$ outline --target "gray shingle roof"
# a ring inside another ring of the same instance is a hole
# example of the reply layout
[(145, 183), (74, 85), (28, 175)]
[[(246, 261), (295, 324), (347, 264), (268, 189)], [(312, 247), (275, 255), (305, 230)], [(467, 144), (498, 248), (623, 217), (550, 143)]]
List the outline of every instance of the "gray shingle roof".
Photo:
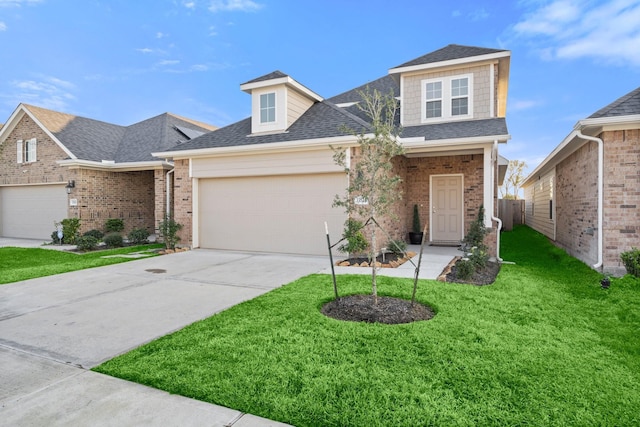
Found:
[(638, 88), (619, 98), (615, 101), (599, 110), (590, 116), (588, 118), (598, 118), (619, 116), (634, 115), (640, 114), (640, 86)]
[(413, 66), (465, 58), (507, 51), (503, 49), (497, 49), (451, 44), (442, 48), (392, 68), (399, 68)]
[(403, 128), (401, 135), (403, 138), (420, 137), (425, 137), (426, 141), (435, 140), (467, 138), (500, 135), (507, 135), (508, 132), (505, 118), (490, 118), (492, 119), (473, 120), (453, 122), (448, 122), (415, 126), (408, 126)]
[(251, 117), (247, 118), (212, 132), (203, 135), (181, 145), (174, 147), (169, 151), (176, 151), (237, 146), (252, 145), (325, 138), (348, 135), (342, 126), (346, 126), (357, 132), (369, 128), (367, 123), (356, 116), (342, 109), (327, 101), (323, 101), (314, 104), (297, 120), (290, 127), (286, 132), (270, 134), (251, 134)]
[(209, 132), (214, 127), (197, 124), (190, 120), (169, 113), (165, 113), (129, 126), (121, 126), (83, 117), (76, 116), (29, 105), (24, 106), (70, 151), (79, 159), (92, 161), (113, 160), (119, 163), (124, 162), (134, 162), (158, 160), (152, 156), (151, 152), (162, 151), (188, 140), (186, 136), (175, 127), (179, 126), (201, 132)]
[(394, 78), (390, 75), (386, 75), (384, 76), (353, 89), (342, 93), (328, 99), (331, 103), (338, 104), (356, 102), (361, 101), (360, 92), (365, 92), (368, 87), (370, 91), (377, 90), (384, 95), (388, 94), (392, 90), (395, 97), (400, 96), (400, 89), (398, 84)]
[(242, 84), (242, 85), (247, 84), (276, 79), (285, 77), (289, 77), (288, 75), (278, 70), (272, 72), (257, 78), (253, 79)]

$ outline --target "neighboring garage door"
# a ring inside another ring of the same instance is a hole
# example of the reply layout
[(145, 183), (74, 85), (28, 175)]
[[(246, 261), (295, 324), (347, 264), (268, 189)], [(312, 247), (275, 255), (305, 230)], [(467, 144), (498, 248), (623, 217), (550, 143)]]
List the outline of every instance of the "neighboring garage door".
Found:
[(58, 222), (67, 217), (67, 195), (64, 185), (38, 185), (32, 186), (0, 187), (0, 235), (6, 237), (38, 239), (49, 240), (54, 229), (54, 221)]
[(326, 174), (200, 179), (199, 184), (199, 243), (202, 248), (322, 255), (327, 254), (326, 236), (324, 222), (328, 223), (333, 242), (340, 238), (346, 215), (341, 208), (332, 208), (332, 203), (336, 194), (343, 194), (347, 183), (347, 176), (343, 173)]

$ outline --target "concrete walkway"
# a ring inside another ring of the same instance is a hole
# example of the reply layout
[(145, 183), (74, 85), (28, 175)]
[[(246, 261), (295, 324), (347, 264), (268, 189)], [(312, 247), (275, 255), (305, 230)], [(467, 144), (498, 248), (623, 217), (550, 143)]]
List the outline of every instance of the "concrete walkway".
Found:
[[(89, 371), (92, 367), (141, 345), (311, 273), (330, 273), (328, 257), (317, 257), (229, 252), (209, 250), (195, 250), (8, 284), (0, 286), (0, 426), (37, 426), (102, 425), (127, 426), (151, 425), (174, 426), (285, 426), (283, 424), (227, 408), (190, 399)], [(428, 247), (423, 257), (420, 277), (434, 279), (458, 252), (453, 248)], [(398, 269), (382, 269), (379, 274), (400, 277), (413, 277), (414, 265), (407, 263)], [(53, 247), (41, 246), (42, 242), (0, 238), (0, 246)], [(369, 268), (337, 267), (336, 274), (370, 274)]]

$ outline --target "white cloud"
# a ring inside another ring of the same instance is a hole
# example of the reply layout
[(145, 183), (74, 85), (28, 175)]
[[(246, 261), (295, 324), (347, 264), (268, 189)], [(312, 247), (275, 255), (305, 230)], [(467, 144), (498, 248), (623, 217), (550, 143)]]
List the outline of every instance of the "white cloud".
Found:
[(486, 19), (490, 16), (488, 12), (483, 8), (482, 8), (474, 10), (470, 13), (469, 14), (469, 18), (473, 21), (478, 21)]
[(209, 36), (214, 36), (218, 35), (217, 31), (215, 27), (216, 26), (210, 26), (209, 29)]
[(54, 77), (46, 76), (36, 80), (26, 80), (12, 81), (11, 86), (17, 90), (9, 97), (14, 100), (16, 105), (21, 102), (34, 104), (42, 107), (60, 111), (68, 109), (69, 102), (75, 100), (76, 98), (71, 91), (76, 88), (74, 84)]
[(148, 54), (153, 53), (153, 49), (147, 48), (138, 48), (137, 51), (142, 53), (144, 54)]
[(508, 102), (508, 109), (511, 111), (520, 111), (525, 110), (536, 107), (542, 105), (542, 103), (538, 101), (532, 100), (526, 100), (516, 99)]
[(210, 68), (206, 65), (202, 64), (196, 64), (190, 67), (191, 72), (192, 71), (206, 71)]
[(640, 0), (616, 0), (604, 3), (600, 3), (583, 0), (553, 0), (530, 12), (511, 28), (516, 36), (528, 39), (544, 60), (589, 58), (615, 64), (640, 66), (640, 24)]
[(163, 60), (157, 63), (157, 65), (161, 66), (165, 66), (176, 65), (180, 63), (180, 61), (178, 60)]
[(6, 31), (7, 29), (7, 27), (5, 23), (1, 21), (0, 22), (0, 31)]
[(159, 39), (161, 39), (165, 37), (169, 37), (167, 36), (169, 35), (161, 32), (157, 32), (156, 34), (156, 38)]
[(23, 5), (32, 5), (37, 4), (42, 2), (42, 0), (0, 0), (0, 7), (19, 7)]
[(196, 4), (195, 3), (194, 1), (184, 1), (183, 0), (182, 5), (188, 9), (195, 9)]
[(209, 7), (209, 11), (213, 12), (230, 11), (255, 12), (261, 9), (264, 6), (251, 0), (212, 0)]

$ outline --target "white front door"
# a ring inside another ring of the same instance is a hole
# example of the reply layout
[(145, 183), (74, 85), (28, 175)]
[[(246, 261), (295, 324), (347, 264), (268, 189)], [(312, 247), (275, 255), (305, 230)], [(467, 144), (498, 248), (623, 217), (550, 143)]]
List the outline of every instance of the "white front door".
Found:
[(430, 226), (432, 242), (456, 243), (462, 240), (463, 236), (463, 175), (433, 175), (431, 178), (431, 207)]

